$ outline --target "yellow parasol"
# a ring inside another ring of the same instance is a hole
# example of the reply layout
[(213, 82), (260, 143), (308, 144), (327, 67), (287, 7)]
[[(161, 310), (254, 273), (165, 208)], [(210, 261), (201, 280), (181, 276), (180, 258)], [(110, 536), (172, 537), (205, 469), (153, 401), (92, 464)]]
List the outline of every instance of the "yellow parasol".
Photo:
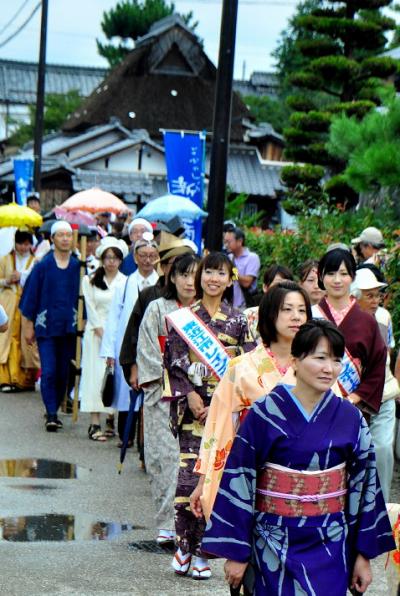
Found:
[(32, 209), (28, 207), (22, 206), (14, 202), (0, 207), (0, 227), (32, 228), (41, 227), (43, 220), (42, 216)]

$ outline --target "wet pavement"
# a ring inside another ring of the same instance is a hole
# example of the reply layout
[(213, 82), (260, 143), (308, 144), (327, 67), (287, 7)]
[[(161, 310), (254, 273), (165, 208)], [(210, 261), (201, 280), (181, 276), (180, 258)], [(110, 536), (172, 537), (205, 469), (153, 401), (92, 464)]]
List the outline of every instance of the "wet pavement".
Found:
[[(155, 545), (156, 531), (148, 480), (140, 467), (137, 454), (129, 449), (122, 474), (118, 474), (119, 451), (116, 446), (117, 440), (113, 439), (104, 444), (89, 441), (87, 437), (88, 415), (81, 415), (77, 424), (73, 424), (70, 416), (62, 415), (64, 429), (54, 434), (44, 432), (43, 411), (39, 395), (32, 393), (22, 394), (0, 394), (0, 594), (23, 596), (55, 595), (108, 596), (148, 595), (163, 596), (212, 594), (216, 596), (228, 595), (229, 591), (224, 581), (221, 561), (212, 561), (213, 577), (209, 582), (197, 582), (188, 577), (175, 576), (170, 566), (172, 552)], [(367, 593), (373, 596), (390, 595), (384, 571), (384, 559), (374, 563), (375, 581)], [(397, 481), (392, 500), (400, 502), (400, 487)], [(400, 475), (398, 465), (396, 481)]]

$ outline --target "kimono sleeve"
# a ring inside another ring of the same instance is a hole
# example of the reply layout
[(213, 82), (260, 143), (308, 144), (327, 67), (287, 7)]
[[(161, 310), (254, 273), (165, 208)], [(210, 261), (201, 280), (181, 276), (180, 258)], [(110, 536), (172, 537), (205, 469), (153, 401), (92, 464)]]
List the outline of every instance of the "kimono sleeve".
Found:
[(87, 320), (91, 327), (94, 329), (102, 327), (102, 325), (96, 309), (94, 297), (94, 286), (90, 282), (89, 276), (85, 276), (82, 281), (82, 291), (85, 301), (85, 305), (87, 317)]
[(163, 371), (162, 360), (162, 355), (158, 339), (159, 333), (159, 324), (161, 315), (159, 309), (159, 305), (158, 301), (153, 301), (148, 307), (143, 317), (139, 330), (139, 336), (137, 346), (137, 359), (139, 384), (147, 383), (161, 379)]
[[(231, 447), (234, 436), (233, 411), (233, 385), (228, 369), (222, 378), (214, 392), (211, 401), (205, 425), (198, 459), (194, 471), (199, 474), (206, 474), (209, 467), (214, 468), (216, 463), (222, 469)], [(223, 462), (221, 459), (222, 451), (224, 451)]]
[(169, 398), (178, 399), (187, 396), (189, 392), (196, 391), (196, 386), (188, 379), (188, 371), (191, 364), (188, 346), (174, 329), (170, 329), (168, 333), (168, 338), (166, 345), (164, 356), (164, 368), (167, 374), (168, 382), (166, 383), (164, 378), (164, 397)]
[(111, 358), (115, 359), (119, 356), (116, 353), (117, 333), (118, 325), (121, 312), (121, 305), (122, 297), (126, 286), (120, 286), (116, 288), (113, 296), (109, 312), (107, 317), (100, 349), (100, 356), (106, 358)]
[(252, 551), (252, 539), (257, 470), (267, 459), (269, 450), (268, 427), (266, 416), (261, 412), (263, 400), (259, 400), (254, 404), (242, 425), (235, 439), (224, 470), (212, 513), (206, 529), (202, 543), (202, 550), (207, 553), (239, 562), (246, 562), (250, 560)]
[(383, 393), (385, 377), (387, 350), (381, 335), (378, 325), (374, 319), (374, 328), (371, 336), (368, 342), (369, 349), (367, 357), (367, 362), (362, 374), (361, 381), (355, 392), (374, 412), (378, 412), (381, 404)]
[(360, 419), (358, 435), (351, 458), (348, 464), (348, 483), (347, 518), (349, 530), (348, 542), (349, 546), (349, 555), (353, 560), (359, 552), (367, 559), (374, 558), (383, 553), (394, 549), (395, 545), (390, 524), (377, 473), (374, 448), (371, 441), (371, 436), (366, 421), (358, 411)]
[(40, 303), (42, 280), (42, 264), (40, 263), (34, 267), (29, 276), (25, 285), (19, 306), (19, 308), (24, 317), (30, 321), (35, 322), (38, 313), (40, 309)]

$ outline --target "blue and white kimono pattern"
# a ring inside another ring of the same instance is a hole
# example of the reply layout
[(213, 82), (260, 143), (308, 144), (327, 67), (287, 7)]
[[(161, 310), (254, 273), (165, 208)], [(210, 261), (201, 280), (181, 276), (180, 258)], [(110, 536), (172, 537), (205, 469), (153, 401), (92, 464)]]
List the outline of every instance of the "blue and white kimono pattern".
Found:
[[(284, 385), (278, 385), (270, 394), (254, 403), (238, 432), (226, 465), (213, 511), (202, 542), (202, 549), (214, 555), (241, 562), (252, 561), (255, 571), (255, 594), (273, 596), (345, 596), (357, 553), (369, 559), (394, 548), (392, 533), (376, 471), (375, 456), (367, 424), (358, 409), (332, 392), (327, 392), (308, 419), (294, 401)], [(268, 462), (299, 470), (324, 470), (346, 462), (348, 492), (344, 512), (305, 517), (280, 516), (255, 510), (255, 497), (257, 473)]]

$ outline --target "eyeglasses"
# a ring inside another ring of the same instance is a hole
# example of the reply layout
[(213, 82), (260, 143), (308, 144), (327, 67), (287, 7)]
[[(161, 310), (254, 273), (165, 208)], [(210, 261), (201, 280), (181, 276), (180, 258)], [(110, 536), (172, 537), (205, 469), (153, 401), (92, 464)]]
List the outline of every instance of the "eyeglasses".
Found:
[(142, 260), (146, 260), (153, 261), (157, 259), (157, 256), (153, 254), (141, 253), (138, 250), (136, 253), (136, 256), (140, 258)]

